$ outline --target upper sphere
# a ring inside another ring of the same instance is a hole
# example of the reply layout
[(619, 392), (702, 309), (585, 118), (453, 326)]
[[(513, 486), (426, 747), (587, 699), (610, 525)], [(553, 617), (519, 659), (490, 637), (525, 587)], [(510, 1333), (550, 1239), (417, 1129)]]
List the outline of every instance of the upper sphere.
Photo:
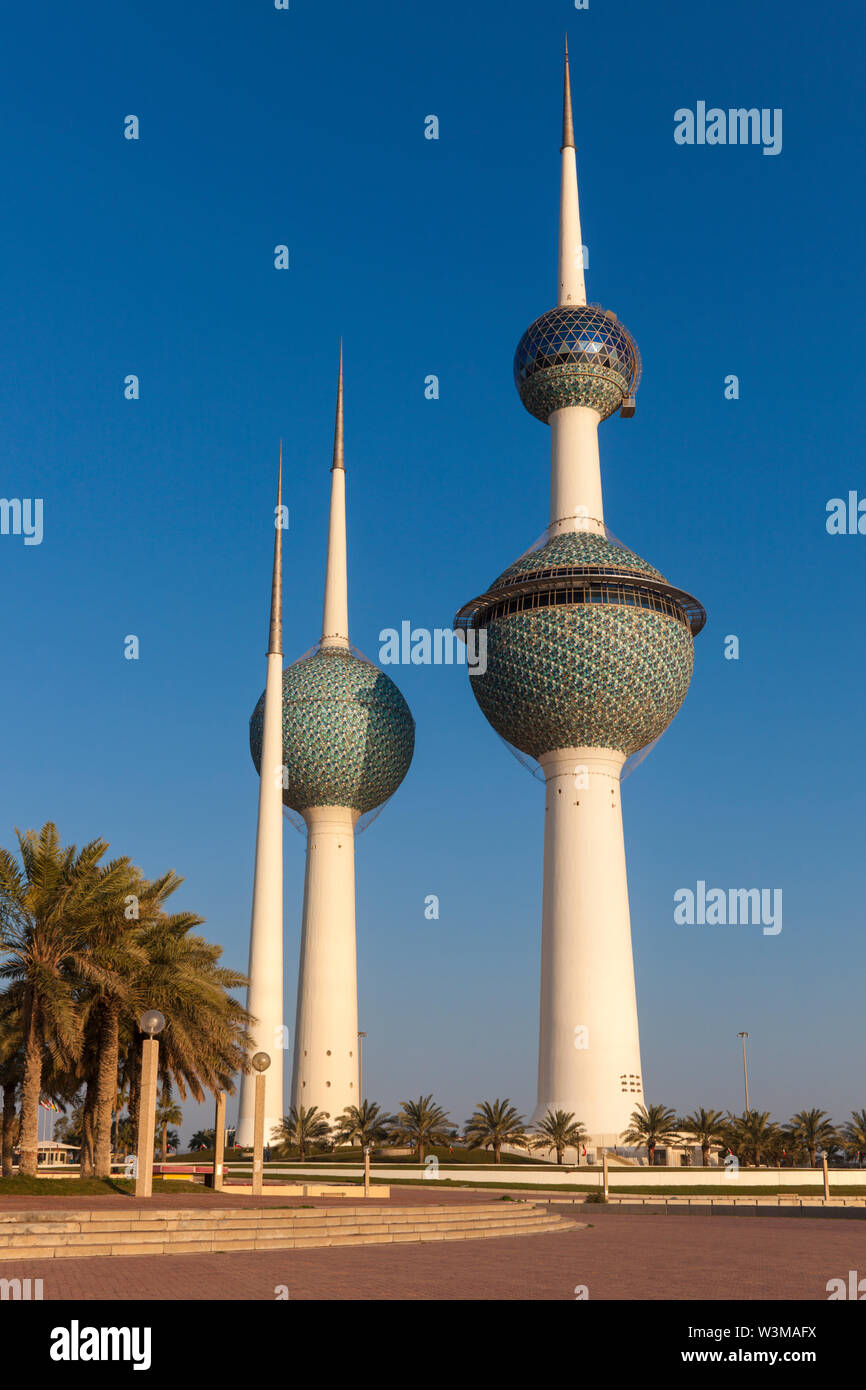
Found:
[(614, 413), (636, 390), (640, 374), (640, 360), (635, 341), (612, 312), (595, 306), (558, 306), (539, 317), (526, 331), (518, 344), (514, 361), (514, 379), (523, 404), (537, 418), (546, 423), (554, 411), (569, 406), (582, 405), (596, 410), (603, 419)]
[[(345, 806), (363, 813), (380, 805), (394, 793), (407, 773), (414, 750), (414, 721), (406, 701), (393, 681), (372, 663), (343, 648), (324, 647), (288, 666), (283, 673), (283, 718), (284, 803), (298, 812), (316, 806)], [(263, 694), (250, 719), (250, 747), (256, 768), (260, 773), (264, 707)]]

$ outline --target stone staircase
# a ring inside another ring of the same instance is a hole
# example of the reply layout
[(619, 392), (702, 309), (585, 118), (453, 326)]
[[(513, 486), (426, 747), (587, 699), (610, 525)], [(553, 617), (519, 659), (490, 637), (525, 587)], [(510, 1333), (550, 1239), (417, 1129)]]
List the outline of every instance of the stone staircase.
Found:
[(355, 1210), (344, 1206), (311, 1208), (162, 1209), (39, 1211), (0, 1211), (0, 1262), (25, 1259), (105, 1256), (214, 1253), (474, 1239), (576, 1230), (580, 1223), (560, 1217), (543, 1206), (527, 1202), (423, 1206)]

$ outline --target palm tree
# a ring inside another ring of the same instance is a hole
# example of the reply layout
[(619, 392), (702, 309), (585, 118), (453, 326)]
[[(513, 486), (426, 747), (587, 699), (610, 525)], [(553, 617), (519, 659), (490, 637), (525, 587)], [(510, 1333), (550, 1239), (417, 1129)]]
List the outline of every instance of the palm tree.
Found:
[(690, 1115), (678, 1121), (679, 1129), (692, 1136), (700, 1146), (703, 1168), (708, 1166), (711, 1146), (723, 1144), (725, 1137), (725, 1117), (723, 1112), (701, 1108)]
[(130, 988), (129, 1002), (121, 1018), (121, 1074), (129, 1092), (128, 1111), (133, 1127), (137, 1129), (141, 1066), (141, 1038), (136, 1020), (140, 1006), (160, 1009), (166, 1019), (166, 1028), (160, 1039), (160, 1082), (173, 1086), (184, 1101), (189, 1093), (198, 1102), (222, 1089), (233, 1095), (235, 1074), (249, 1067), (246, 1031), (252, 1018), (229, 991), (249, 983), (242, 973), (218, 965), (222, 949), (191, 933), (203, 920), (192, 913), (165, 914), (160, 903), (182, 880), (171, 877), (170, 885), (142, 918), (140, 942), (145, 957)]
[(633, 1145), (646, 1146), (648, 1155), (648, 1165), (653, 1167), (655, 1150), (658, 1145), (673, 1142), (677, 1136), (677, 1120), (675, 1111), (661, 1105), (640, 1106), (632, 1113), (630, 1126), (622, 1137), (626, 1144)]
[[(135, 987), (148, 960), (142, 942), (143, 925), (153, 913), (159, 913), (164, 899), (182, 882), (172, 871), (150, 884), (128, 860), (123, 860), (124, 872), (116, 894), (95, 921), (89, 939), (89, 950), (96, 973), (88, 991), (87, 1006), (91, 1014), (94, 1037), (94, 1063), (87, 1073), (87, 1105), (93, 1116), (93, 1164), (96, 1177), (109, 1177), (111, 1168), (111, 1135), (112, 1117), (117, 1095), (121, 1027), (123, 1012), (134, 1017), (146, 1003)], [(128, 915), (130, 902), (136, 904), (133, 915)]]
[(524, 1119), (510, 1103), (508, 1097), (501, 1101), (498, 1097), (494, 1102), (478, 1102), (474, 1113), (465, 1126), (464, 1137), (468, 1147), (493, 1148), (494, 1164), (500, 1164), (502, 1143), (508, 1143), (517, 1147), (526, 1147), (527, 1143)]
[(452, 1136), (453, 1128), (450, 1124), (449, 1115), (435, 1102), (430, 1094), (419, 1097), (417, 1101), (403, 1101), (395, 1120), (394, 1137), (415, 1149), (418, 1163), (424, 1163), (425, 1150), (428, 1146), (447, 1142)]
[(1, 1176), (10, 1178), (13, 1174), (13, 1155), (17, 1117), (15, 1105), (16, 1098), (23, 1074), (22, 1024), (19, 991), (14, 987), (0, 998), (0, 1085), (3, 1101), (2, 1139), (0, 1146), (2, 1153)]
[(395, 1121), (395, 1116), (382, 1112), (377, 1103), (364, 1100), (360, 1107), (348, 1106), (336, 1120), (334, 1130), (334, 1138), (338, 1144), (358, 1142), (363, 1147), (384, 1143), (388, 1138)]
[(189, 1142), (189, 1150), (194, 1151), (202, 1149), (215, 1149), (216, 1132), (215, 1129), (197, 1130), (192, 1136)]
[(179, 1105), (172, 1099), (170, 1090), (163, 1085), (159, 1102), (156, 1108), (156, 1128), (157, 1134), (161, 1134), (161, 1161), (165, 1164), (167, 1157), (168, 1137), (168, 1125), (173, 1124), (181, 1125), (183, 1118), (182, 1111)]
[(843, 1132), (846, 1148), (860, 1159), (862, 1155), (866, 1150), (866, 1109), (859, 1112), (851, 1111), (851, 1119), (844, 1127)]
[(62, 848), (56, 826), (48, 821), (39, 832), (17, 832), (21, 864), (5, 849), (0, 850), (0, 952), (7, 957), (0, 966), (0, 977), (20, 987), (24, 1050), (21, 1095), (20, 1173), (31, 1177), (37, 1173), (38, 1111), (46, 1052), (54, 1066), (66, 1066), (81, 1048), (83, 1028), (76, 989), (95, 975), (87, 950), (88, 932), (116, 890), (119, 870), (99, 872), (99, 863), (108, 848), (105, 840), (94, 840), (78, 853), (74, 846)]
[(781, 1131), (770, 1119), (769, 1112), (758, 1112), (752, 1109), (740, 1116), (728, 1115), (727, 1128), (727, 1143), (739, 1160), (759, 1166), (773, 1151), (778, 1145), (781, 1137)]
[(3, 1100), (2, 1139), (2, 1163), (0, 1174), (4, 1177), (13, 1177), (13, 1155), (17, 1115), (15, 1107), (15, 1099), (23, 1072), (21, 1053), (17, 1053), (10, 1059), (0, 1064), (0, 1083)]
[(796, 1146), (806, 1150), (809, 1160), (809, 1167), (815, 1167), (817, 1147), (828, 1148), (838, 1142), (837, 1130), (824, 1110), (814, 1109), (797, 1112), (783, 1128), (783, 1132)]
[(573, 1113), (562, 1109), (549, 1109), (542, 1120), (536, 1123), (534, 1129), (538, 1137), (532, 1143), (532, 1148), (554, 1148), (556, 1152), (556, 1159), (558, 1166), (563, 1163), (565, 1149), (569, 1147), (577, 1148), (587, 1140), (588, 1134), (583, 1124), (576, 1120)]
[(296, 1148), (301, 1162), (305, 1159), (308, 1148), (313, 1149), (320, 1148), (323, 1142), (330, 1134), (331, 1129), (329, 1112), (321, 1112), (315, 1105), (309, 1108), (293, 1106), (272, 1131), (272, 1138), (278, 1142), (282, 1156), (288, 1156), (290, 1150)]

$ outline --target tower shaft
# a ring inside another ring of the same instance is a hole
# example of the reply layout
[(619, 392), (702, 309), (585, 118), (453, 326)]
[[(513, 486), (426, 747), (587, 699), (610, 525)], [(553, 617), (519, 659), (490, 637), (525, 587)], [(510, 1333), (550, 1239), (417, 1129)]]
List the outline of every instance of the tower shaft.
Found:
[(573, 405), (554, 411), (549, 420), (551, 431), (551, 504), (549, 537), (576, 529), (600, 532), (604, 530), (602, 490), (598, 440), (599, 414), (588, 406)]
[(358, 1036), (354, 850), (354, 825), (359, 813), (346, 808), (320, 807), (303, 811), (308, 833), (291, 1103), (298, 1108), (316, 1106), (335, 1120), (347, 1105), (359, 1105)]
[(578, 747), (543, 754), (539, 760), (546, 778), (538, 1104), (533, 1119), (540, 1120), (550, 1108), (570, 1111), (588, 1129), (594, 1147), (617, 1145), (643, 1095), (619, 778), (625, 755), (610, 749)]
[[(283, 1118), (283, 1050), (286, 1045), (283, 1026), (283, 944), (282, 683), (281, 598), (282, 581), (281, 450), (279, 476), (266, 685), (249, 958), (248, 1012), (256, 1019), (250, 1031), (255, 1044), (250, 1050), (267, 1052), (272, 1061), (265, 1077), (265, 1142), (271, 1141), (273, 1127)], [(242, 1076), (237, 1142), (245, 1147), (253, 1143), (255, 1096), (255, 1074)]]

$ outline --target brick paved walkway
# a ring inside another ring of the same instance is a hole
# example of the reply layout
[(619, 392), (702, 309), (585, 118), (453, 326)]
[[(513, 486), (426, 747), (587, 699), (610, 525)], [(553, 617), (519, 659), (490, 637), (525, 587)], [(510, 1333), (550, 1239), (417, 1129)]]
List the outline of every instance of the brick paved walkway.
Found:
[(587, 1286), (590, 1300), (675, 1299), (785, 1299), (826, 1300), (826, 1282), (855, 1268), (866, 1274), (862, 1226), (860, 1222), (689, 1215), (621, 1214), (584, 1209), (581, 1219), (593, 1221), (592, 1228), (565, 1233), (436, 1244), (191, 1256), (97, 1258), (3, 1262), (1, 1276), (43, 1278), (45, 1300), (272, 1300), (277, 1286), (286, 1285), (291, 1299), (378, 1300), (574, 1300), (576, 1285)]

